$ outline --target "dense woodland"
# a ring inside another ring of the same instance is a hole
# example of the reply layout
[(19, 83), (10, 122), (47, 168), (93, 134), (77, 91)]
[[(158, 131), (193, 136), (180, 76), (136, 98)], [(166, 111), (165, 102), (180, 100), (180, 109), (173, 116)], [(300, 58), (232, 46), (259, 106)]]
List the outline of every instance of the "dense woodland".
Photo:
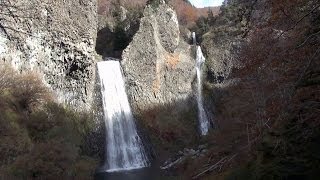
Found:
[[(207, 179), (319, 179), (320, 173), (320, 83), (320, 2), (316, 0), (228, 0), (220, 8), (198, 9), (185, 0), (171, 0), (169, 2), (177, 12), (181, 26), (197, 33), (201, 41), (214, 40), (225, 37), (232, 39), (241, 39), (241, 45), (235, 54), (241, 66), (233, 69), (228, 79), (217, 84), (222, 84), (229, 79), (238, 79), (238, 84), (222, 89), (215, 86), (211, 76), (206, 76), (205, 97), (211, 99), (216, 103), (212, 110), (215, 114), (214, 127), (209, 136), (200, 141), (209, 145), (208, 155), (197, 159), (190, 159), (174, 169), (177, 178), (187, 179), (191, 177)], [(99, 162), (99, 157), (90, 152), (87, 140), (92, 132), (92, 122), (93, 116), (90, 112), (80, 114), (53, 102), (51, 93), (33, 72), (21, 74), (1, 63), (0, 73), (0, 179), (54, 179), (58, 177), (65, 179), (90, 179)], [(120, 4), (132, 14), (131, 24), (138, 23), (147, 0), (125, 0), (121, 1), (107, 0), (99, 0), (98, 12), (100, 16), (115, 17)], [(180, 145), (174, 145), (183, 134), (166, 124), (161, 124), (153, 131), (164, 140), (155, 145), (179, 150)], [(134, 31), (130, 34), (123, 33), (119, 24), (118, 39), (122, 45), (117, 50), (123, 49), (134, 35)], [(207, 45), (199, 42), (205, 50)], [(183, 122), (189, 117), (181, 117)], [(170, 122), (167, 118), (162, 122)], [(156, 117), (159, 122), (163, 119)]]

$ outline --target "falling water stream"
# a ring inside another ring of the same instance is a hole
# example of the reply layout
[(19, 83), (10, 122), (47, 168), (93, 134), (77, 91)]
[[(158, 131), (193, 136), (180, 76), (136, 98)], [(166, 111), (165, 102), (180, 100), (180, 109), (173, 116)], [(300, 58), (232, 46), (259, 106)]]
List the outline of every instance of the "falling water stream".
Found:
[(137, 132), (130, 106), (128, 100), (126, 92), (120, 64), (118, 61), (104, 61), (102, 62), (98, 62), (97, 66), (100, 79), (103, 104), (104, 119), (106, 127), (106, 147), (104, 171), (111, 172), (138, 169), (149, 166), (149, 161), (146, 154), (142, 141)]
[[(141, 172), (144, 177), (149, 169), (140, 171), (139, 169), (147, 167), (151, 164), (147, 157), (146, 152), (141, 139), (138, 134), (127, 96), (125, 89), (125, 86), (119, 61), (110, 60), (97, 63), (98, 71), (100, 79), (104, 118), (106, 129), (105, 163), (102, 170), (107, 173), (108, 179), (119, 179), (119, 176), (128, 179), (149, 179), (140, 177), (136, 178), (134, 177)], [(196, 38), (194, 32), (192, 35), (194, 43), (196, 47), (196, 61), (197, 83), (197, 98), (198, 114), (200, 130), (201, 135), (205, 135), (209, 132), (210, 123), (204, 108), (203, 102), (202, 89), (201, 67), (205, 61), (205, 59), (201, 50), (200, 46), (196, 46)], [(96, 179), (104, 178), (104, 174), (100, 174)], [(127, 171), (137, 169), (137, 171)], [(152, 176), (154, 176), (154, 172), (152, 172)]]
[[(207, 135), (208, 132), (210, 127), (210, 123), (203, 105), (202, 86), (201, 67), (204, 62), (205, 62), (205, 58), (204, 57), (200, 46), (196, 46), (196, 63), (197, 81), (197, 100), (198, 112), (198, 116), (200, 127), (200, 131), (201, 135)], [(194, 45), (196, 45), (196, 36), (194, 32), (192, 33), (193, 41)]]

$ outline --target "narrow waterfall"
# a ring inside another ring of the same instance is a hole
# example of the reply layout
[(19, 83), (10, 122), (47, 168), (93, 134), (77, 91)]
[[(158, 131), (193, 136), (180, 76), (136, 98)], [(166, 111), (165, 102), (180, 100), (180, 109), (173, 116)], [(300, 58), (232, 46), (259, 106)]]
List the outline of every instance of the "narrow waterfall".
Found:
[(149, 166), (149, 162), (142, 142), (137, 132), (133, 117), (125, 89), (125, 86), (119, 61), (104, 61), (102, 62), (98, 62), (97, 66), (100, 79), (103, 103), (104, 119), (106, 127), (106, 148), (105, 159), (106, 159), (104, 168), (108, 172), (121, 171), (126, 170), (137, 169)]
[(196, 36), (195, 32), (192, 32), (192, 36), (193, 44), (196, 45), (197, 39), (196, 41)]
[[(200, 46), (196, 46), (196, 63), (197, 81), (197, 99), (198, 113), (198, 117), (200, 125), (200, 129), (201, 135), (207, 135), (208, 132), (210, 127), (210, 123), (203, 105), (202, 86), (201, 69), (202, 64), (205, 62), (205, 58), (204, 57)], [(194, 45), (196, 45), (196, 36), (194, 32), (192, 34)]]

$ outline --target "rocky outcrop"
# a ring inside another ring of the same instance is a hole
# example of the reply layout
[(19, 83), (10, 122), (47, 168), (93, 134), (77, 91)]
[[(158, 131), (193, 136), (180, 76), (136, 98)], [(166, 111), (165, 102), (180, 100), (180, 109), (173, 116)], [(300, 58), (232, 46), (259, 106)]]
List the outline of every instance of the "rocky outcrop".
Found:
[(224, 36), (218, 36), (212, 32), (212, 34), (206, 34), (204, 37), (204, 41), (202, 42), (202, 46), (206, 57), (209, 75), (208, 79), (214, 83), (221, 83), (228, 78), (233, 68), (241, 66), (237, 60), (237, 56), (236, 54), (240, 48), (241, 40), (237, 38), (232, 39), (232, 38)]
[(104, 58), (107, 57), (112, 57), (121, 58), (122, 53), (124, 49), (128, 46), (136, 32), (138, 31), (139, 27), (139, 21), (142, 15), (143, 10), (142, 7), (132, 7), (127, 9), (119, 4), (116, 3), (108, 7), (111, 11), (109, 15), (101, 14), (98, 15), (98, 29), (96, 45), (96, 52)]
[(258, 12), (255, 9), (257, 2), (256, 0), (251, 0), (244, 3), (240, 1), (233, 1), (227, 2), (227, 5), (222, 8), (222, 12), (217, 18), (210, 31), (203, 35), (203, 41), (201, 45), (207, 59), (207, 63), (209, 75), (208, 79), (214, 83), (221, 83), (228, 78), (232, 70), (232, 69), (241, 67), (238, 56), (241, 48), (247, 40), (247, 37), (250, 31), (251, 27), (252, 20), (255, 16), (254, 14)]
[(9, 62), (19, 71), (31, 70), (36, 71), (43, 76), (44, 81), (55, 93), (59, 101), (72, 106), (77, 109), (87, 109), (91, 106), (94, 78), (94, 64), (95, 42), (97, 22), (96, 21), (96, 0), (70, 0), (66, 1), (62, 0), (23, 0), (15, 1), (9, 0), (0, 2), (1, 6), (0, 20), (0, 60)]
[(148, 5), (144, 12), (144, 16), (141, 20), (140, 27), (138, 31), (135, 35), (132, 41), (123, 53), (122, 60), (123, 70), (127, 80), (127, 90), (133, 108), (135, 112), (139, 112), (153, 108), (160, 105), (164, 105), (187, 99), (192, 93), (192, 82), (195, 76), (195, 61), (192, 55), (191, 47), (180, 39), (179, 27), (176, 13), (167, 5), (162, 1), (158, 8)]

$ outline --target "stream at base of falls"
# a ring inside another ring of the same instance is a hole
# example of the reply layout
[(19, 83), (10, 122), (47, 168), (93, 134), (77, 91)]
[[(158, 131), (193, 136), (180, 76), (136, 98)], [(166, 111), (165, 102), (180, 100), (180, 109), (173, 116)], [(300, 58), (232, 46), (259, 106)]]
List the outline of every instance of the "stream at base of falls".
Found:
[(161, 179), (159, 171), (150, 167), (146, 168), (144, 168), (135, 170), (127, 171), (113, 172), (109, 173), (111, 172), (100, 173), (96, 174), (94, 179), (97, 180), (146, 180)]
[(162, 180), (171, 179), (175, 177), (174, 175), (170, 173), (170, 171), (161, 170), (159, 164), (155, 164), (149, 167), (138, 169), (125, 171), (109, 172), (97, 172), (95, 175), (94, 180)]

